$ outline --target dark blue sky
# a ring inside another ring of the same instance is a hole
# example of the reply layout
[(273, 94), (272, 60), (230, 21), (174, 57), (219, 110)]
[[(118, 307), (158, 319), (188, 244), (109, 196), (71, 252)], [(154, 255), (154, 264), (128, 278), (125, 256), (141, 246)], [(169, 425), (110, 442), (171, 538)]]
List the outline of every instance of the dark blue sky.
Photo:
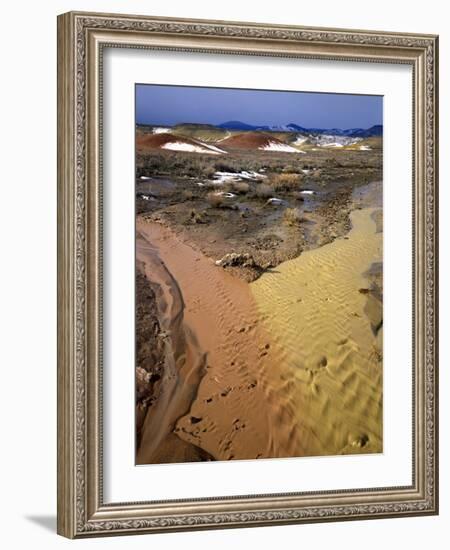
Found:
[(157, 125), (172, 125), (184, 122), (218, 124), (232, 120), (237, 120), (254, 125), (279, 125), (295, 123), (304, 127), (331, 128), (367, 128), (377, 124), (382, 124), (382, 96), (275, 91), (195, 87), (136, 84), (136, 122)]

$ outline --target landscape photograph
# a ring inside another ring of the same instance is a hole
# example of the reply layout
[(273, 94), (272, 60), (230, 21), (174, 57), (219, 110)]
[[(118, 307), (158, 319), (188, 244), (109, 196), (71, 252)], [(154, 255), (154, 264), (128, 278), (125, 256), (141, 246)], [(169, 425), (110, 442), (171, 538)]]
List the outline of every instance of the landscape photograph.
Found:
[(383, 97), (377, 96), (313, 92), (135, 84), (135, 220), (136, 239), (135, 294), (135, 423), (136, 465), (383, 453)]

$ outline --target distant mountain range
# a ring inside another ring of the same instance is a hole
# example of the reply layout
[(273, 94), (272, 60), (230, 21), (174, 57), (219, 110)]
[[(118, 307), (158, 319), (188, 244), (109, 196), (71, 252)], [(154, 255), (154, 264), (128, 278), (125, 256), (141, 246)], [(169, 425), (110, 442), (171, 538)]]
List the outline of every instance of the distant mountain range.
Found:
[(364, 138), (382, 136), (383, 134), (383, 125), (375, 125), (367, 129), (361, 128), (341, 129), (335, 128), (331, 129), (315, 128), (306, 128), (296, 124), (292, 123), (285, 125), (276, 125), (272, 126), (264, 125), (260, 126), (252, 125), (239, 121), (228, 121), (221, 124), (215, 125), (219, 128), (230, 130), (251, 131), (266, 131), (295, 132), (303, 134), (325, 135), (356, 137)]
[(228, 121), (221, 124), (215, 125), (200, 123), (181, 123), (171, 126), (145, 125), (138, 124), (137, 147), (142, 150), (159, 149), (215, 155), (227, 154), (230, 150), (241, 149), (272, 151), (280, 153), (294, 153), (305, 154), (308, 150), (316, 151), (321, 148), (328, 148), (345, 150), (368, 151), (382, 148), (383, 125), (376, 125), (366, 129), (362, 128), (338, 129), (308, 128), (292, 123), (281, 126), (272, 126), (266, 125), (260, 126), (252, 125), (239, 121)]

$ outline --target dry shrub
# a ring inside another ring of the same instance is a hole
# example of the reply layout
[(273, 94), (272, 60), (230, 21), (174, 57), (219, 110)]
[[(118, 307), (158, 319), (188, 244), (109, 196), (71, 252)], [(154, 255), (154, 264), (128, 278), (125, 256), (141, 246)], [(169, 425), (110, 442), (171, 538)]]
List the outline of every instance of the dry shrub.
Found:
[(295, 173), (283, 173), (279, 174), (273, 174), (270, 178), (269, 183), (274, 191), (288, 191), (297, 189), (299, 185), (302, 180), (302, 175)]
[(273, 188), (269, 185), (263, 183), (256, 185), (256, 197), (265, 199), (271, 197), (273, 194)]
[(185, 201), (193, 200), (195, 196), (193, 192), (190, 190), (184, 190), (183, 193), (183, 197)]
[(218, 195), (214, 192), (210, 192), (209, 194), (208, 192), (206, 199), (210, 206), (214, 208), (220, 208), (224, 206), (225, 204), (225, 199), (222, 195)]
[(292, 165), (287, 165), (282, 169), (282, 173), (286, 174), (287, 173), (295, 173), (296, 167)]
[(233, 181), (235, 182), (230, 182), (227, 187), (231, 192), (238, 194), (245, 194), (249, 191), (250, 187), (248, 183), (241, 181)]
[(190, 212), (190, 222), (196, 224), (204, 224), (208, 223), (208, 217), (207, 213), (202, 211), (198, 211), (194, 209), (193, 208)]
[(303, 220), (304, 222), (304, 219), (300, 210), (301, 209), (295, 208), (288, 208), (284, 211), (283, 218), (283, 222), (287, 225), (292, 226), (296, 226), (300, 225)]

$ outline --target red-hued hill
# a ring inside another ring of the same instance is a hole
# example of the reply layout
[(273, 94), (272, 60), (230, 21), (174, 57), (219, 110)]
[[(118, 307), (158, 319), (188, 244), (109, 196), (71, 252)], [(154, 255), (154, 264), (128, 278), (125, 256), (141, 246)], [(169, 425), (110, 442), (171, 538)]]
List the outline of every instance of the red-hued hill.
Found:
[(253, 132), (249, 131), (238, 134), (225, 139), (220, 142), (221, 147), (240, 149), (254, 149), (285, 152), (299, 152), (295, 148), (282, 141), (276, 137), (267, 133), (261, 132)]
[(193, 144), (192, 140), (188, 138), (180, 137), (167, 132), (168, 133), (142, 134), (137, 136), (136, 140), (136, 144), (138, 148), (147, 149), (156, 149), (161, 148), (165, 145), (172, 142), (181, 142)]
[(225, 153), (221, 149), (194, 139), (180, 136), (167, 132), (163, 133), (151, 134), (141, 134), (136, 137), (136, 146), (139, 151), (143, 151), (151, 149), (163, 149), (175, 151), (200, 153), (209, 154), (218, 154)]

